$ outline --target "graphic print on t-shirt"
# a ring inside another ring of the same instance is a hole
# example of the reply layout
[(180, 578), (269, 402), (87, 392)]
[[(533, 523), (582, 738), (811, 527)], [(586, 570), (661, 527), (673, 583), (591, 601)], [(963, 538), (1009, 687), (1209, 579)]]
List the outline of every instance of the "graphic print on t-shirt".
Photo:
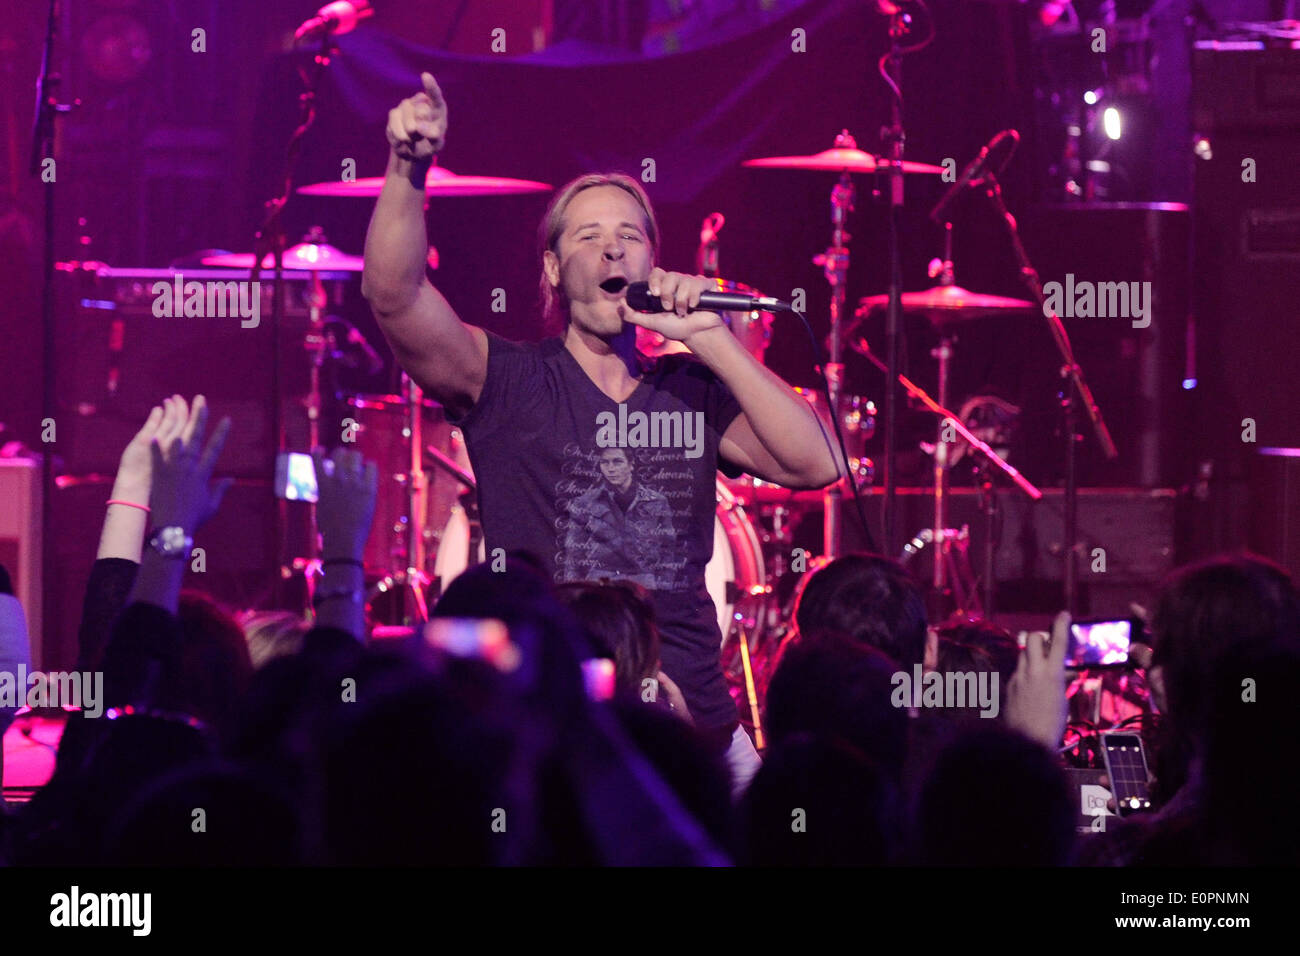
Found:
[(565, 581), (611, 579), (630, 580), (652, 590), (685, 590), (691, 585), (679, 534), (690, 521), (693, 471), (683, 460), (682, 449), (596, 447), (594, 440), (590, 449), (571, 443), (565, 447), (561, 478), (556, 485), (556, 579)]

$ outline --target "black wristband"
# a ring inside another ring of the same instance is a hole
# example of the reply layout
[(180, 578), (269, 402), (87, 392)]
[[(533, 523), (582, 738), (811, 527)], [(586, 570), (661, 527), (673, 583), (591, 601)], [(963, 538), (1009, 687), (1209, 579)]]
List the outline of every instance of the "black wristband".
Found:
[(343, 589), (324, 590), (316, 592), (311, 599), (312, 607), (318, 607), (326, 601), (338, 599), (345, 599), (354, 604), (364, 604), (359, 590), (350, 588), (341, 588)]
[(332, 565), (352, 565), (364, 571), (364, 563), (360, 560), (353, 558), (329, 558), (322, 561), (322, 567), (328, 567)]

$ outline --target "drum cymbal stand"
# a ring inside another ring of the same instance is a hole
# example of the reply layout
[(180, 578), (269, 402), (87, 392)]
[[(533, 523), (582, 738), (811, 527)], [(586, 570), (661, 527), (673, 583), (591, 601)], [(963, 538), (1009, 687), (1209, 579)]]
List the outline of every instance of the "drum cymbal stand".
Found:
[[(933, 458), (934, 490), (932, 538), (936, 551), (932, 574), (933, 595), (938, 602), (949, 588), (946, 578), (950, 556), (950, 546), (948, 535), (956, 533), (946, 527), (948, 452), (956, 434), (949, 423), (952, 419), (945, 417), (939, 423)], [(948, 408), (950, 371), (956, 339), (947, 327), (940, 327), (940, 342), (931, 355), (938, 360), (938, 405)], [(945, 222), (945, 252), (939, 275), (941, 286), (954, 285), (952, 251), (953, 231), (951, 222)], [(959, 611), (972, 610), (964, 605), (961, 594), (974, 594), (974, 589), (964, 580), (952, 580), (952, 591), (957, 600)], [(962, 552), (963, 561), (954, 562), (954, 568), (961, 568), (968, 579), (970, 575), (969, 561), (965, 559), (965, 549), (963, 545)]]
[[(324, 327), (324, 312), (328, 299), (320, 273), (312, 270), (310, 289), (307, 296), (309, 311), (309, 325), (302, 345), (310, 357), (309, 391), (302, 401), (308, 420), (308, 447), (313, 450), (320, 448), (320, 420), (322, 407), (321, 390), (322, 370), (327, 350), (327, 340)], [(319, 550), (319, 532), (316, 503), (312, 500), (308, 505), (307, 555), (292, 558), (291, 568), (283, 569), (286, 577), (298, 572), (303, 573), (308, 607), (314, 607), (311, 602), (315, 592), (316, 580), (323, 572)]]
[[(310, 284), (305, 300), (309, 310), (309, 324), (303, 340), (303, 348), (310, 358), (309, 391), (300, 402), (306, 413), (308, 428), (308, 449), (322, 448), (320, 430), (322, 411), (322, 374), (326, 358), (334, 356), (325, 327), (325, 313), (329, 299), (320, 270), (312, 269), (310, 273)], [(293, 558), (288, 567), (282, 568), (282, 577), (287, 578), (298, 572), (303, 574), (307, 604), (311, 609), (317, 579), (322, 573), (317, 505), (314, 501), (308, 501), (308, 527), (306, 554)], [(324, 244), (326, 240), (320, 226), (313, 226), (304, 238), (305, 242)]]
[[(829, 359), (825, 369), (827, 382), (828, 404), (833, 422), (838, 413), (843, 375), (842, 319), (846, 296), (846, 279), (851, 255), (847, 244), (851, 237), (844, 227), (849, 213), (854, 209), (855, 187), (848, 171), (842, 171), (839, 180), (831, 192), (831, 213), (832, 231), (831, 246), (813, 259), (814, 264), (821, 265), (831, 290), (830, 310)], [(824, 492), (824, 521), (823, 526), (824, 554), (831, 558), (838, 556), (842, 547), (843, 482), (835, 481)], [(847, 130), (843, 130), (835, 139), (835, 148), (856, 149), (856, 143)]]

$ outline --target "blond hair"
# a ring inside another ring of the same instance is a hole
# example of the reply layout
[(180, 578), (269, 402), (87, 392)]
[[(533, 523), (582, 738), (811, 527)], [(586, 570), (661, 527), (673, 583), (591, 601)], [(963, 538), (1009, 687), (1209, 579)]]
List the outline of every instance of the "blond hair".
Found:
[(656, 265), (659, 242), (658, 224), (648, 196), (638, 181), (624, 173), (592, 173), (581, 176), (569, 182), (553, 198), (539, 227), (539, 253), (543, 262), (539, 285), (540, 300), (544, 327), (555, 332), (562, 330), (565, 302), (561, 286), (553, 287), (547, 279), (544, 263), (545, 252), (549, 250), (558, 256), (558, 246), (565, 227), (564, 216), (568, 206), (577, 194), (587, 189), (602, 186), (612, 186), (622, 189), (633, 197), (641, 208), (645, 221), (645, 229), (650, 247), (651, 266)]

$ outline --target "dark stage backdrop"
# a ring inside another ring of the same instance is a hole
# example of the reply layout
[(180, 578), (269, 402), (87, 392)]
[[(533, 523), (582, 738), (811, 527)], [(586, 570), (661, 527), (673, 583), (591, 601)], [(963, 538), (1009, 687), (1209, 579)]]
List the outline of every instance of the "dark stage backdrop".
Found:
[[(819, 339), (826, 333), (827, 286), (812, 258), (828, 246), (831, 175), (743, 169), (747, 157), (821, 151), (846, 127), (864, 150), (878, 151), (889, 102), (875, 65), (886, 44), (885, 22), (869, 3), (809, 3), (770, 23), (750, 13), (757, 28), (702, 50), (644, 59), (564, 42), (538, 55), (490, 56), (459, 56), (419, 47), (377, 29), (348, 35), (321, 91), (319, 123), (305, 145), (300, 180), (338, 179), (344, 159), (355, 159), (358, 176), (381, 174), (387, 149), (382, 130), (388, 109), (417, 90), (420, 70), (434, 72), (449, 102), (451, 128), (440, 163), (457, 172), (543, 180), (559, 186), (587, 170), (622, 170), (640, 178), (647, 159), (655, 162), (655, 181), (645, 183), (659, 215), (664, 238), (661, 265), (692, 272), (700, 222), (711, 211), (724, 213), (720, 266), (722, 274), (784, 298), (803, 287)], [(950, 156), (963, 165), (998, 128), (1021, 124), (1027, 95), (1017, 80), (1018, 11), (994, 5), (933, 3), (941, 35), (931, 46), (905, 60), (909, 157), (936, 163)], [(442, 258), (435, 281), (467, 321), (518, 339), (538, 338), (536, 292), (539, 264), (535, 230), (548, 199), (543, 197), (435, 200), (429, 216), (430, 235)], [(293, 124), (296, 64), (287, 56), (267, 66), (253, 124), (248, 222), (252, 223), (260, 195), (271, 189), (283, 139)], [(885, 289), (885, 208), (871, 197), (871, 180), (860, 180), (853, 234), (849, 301)], [(908, 288), (926, 286), (926, 262), (941, 251), (941, 233), (924, 215), (940, 194), (938, 178), (910, 179), (903, 237)], [(372, 202), (298, 197), (286, 212), (292, 234), (320, 222), (336, 245), (359, 252)], [(987, 220), (965, 209), (971, 223), (959, 235), (964, 279), (974, 286), (1014, 289), (1015, 271)], [(769, 355), (772, 366), (797, 385), (814, 381), (808, 337), (795, 320), (781, 320)], [(1013, 202), (1027, 202), (1026, 166), (1022, 163), (1009, 172), (1007, 188)], [(879, 378), (855, 366), (853, 389), (879, 395)], [(507, 312), (489, 310), (495, 288), (506, 289)], [(806, 52), (792, 52), (794, 30), (805, 31)], [(924, 379), (930, 361), (921, 353), (912, 370)]]

